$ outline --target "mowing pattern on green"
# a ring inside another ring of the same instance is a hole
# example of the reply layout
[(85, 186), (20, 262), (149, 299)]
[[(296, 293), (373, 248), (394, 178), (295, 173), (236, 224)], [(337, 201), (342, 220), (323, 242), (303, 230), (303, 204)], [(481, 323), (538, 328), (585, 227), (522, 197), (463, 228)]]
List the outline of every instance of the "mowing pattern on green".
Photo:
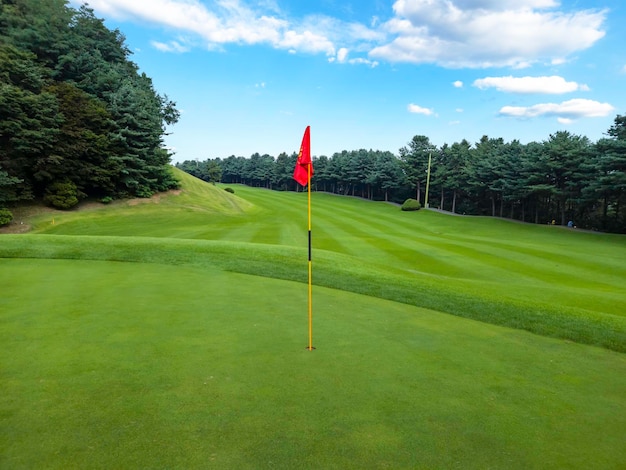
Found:
[[(453, 217), (429, 211), (403, 212), (395, 205), (313, 192), (313, 255), (314, 283), (382, 297), (481, 320), (626, 351), (626, 241), (624, 236), (587, 233), (555, 227), (527, 225), (488, 218)], [(229, 270), (306, 281), (306, 225), (307, 193), (280, 192), (234, 185), (235, 195), (187, 176), (183, 180), (183, 193), (161, 196), (159, 201), (133, 206), (123, 204), (103, 210), (57, 214), (53, 225), (49, 215), (36, 221), (36, 230), (39, 234), (145, 237), (162, 237), (163, 253), (153, 253), (155, 241), (132, 239), (156, 259), (172, 251), (179, 263), (190, 257), (179, 252), (183, 246), (172, 239), (210, 240), (214, 244), (198, 242), (191, 251), (206, 249), (209, 254), (202, 259), (217, 263), (214, 250), (218, 250)], [(5, 238), (4, 256), (22, 256), (20, 242)], [(75, 238), (67, 238), (82, 255), (89, 258), (91, 248)], [(117, 259), (121, 256), (102, 248), (95, 259)], [(126, 250), (118, 241), (107, 240), (102, 247)], [(34, 257), (42, 251), (33, 237), (29, 249)], [(61, 240), (51, 243), (60, 250), (54, 257), (67, 252)]]

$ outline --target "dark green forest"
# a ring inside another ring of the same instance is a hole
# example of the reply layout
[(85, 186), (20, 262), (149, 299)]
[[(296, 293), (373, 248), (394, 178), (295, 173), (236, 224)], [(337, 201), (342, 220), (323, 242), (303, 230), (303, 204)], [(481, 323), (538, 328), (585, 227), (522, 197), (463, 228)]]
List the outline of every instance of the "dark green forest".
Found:
[[(474, 144), (464, 140), (439, 147), (432, 144), (427, 136), (416, 135), (397, 153), (368, 150), (345, 151), (313, 158), (315, 174), (311, 184), (313, 190), (401, 203), (410, 197), (425, 205), (429, 155), (432, 161), (427, 205), (456, 213), (502, 217), (533, 223), (553, 223), (566, 226), (571, 220), (577, 227), (626, 234), (626, 116), (618, 115), (604, 137), (594, 143), (586, 137), (559, 130), (541, 142), (522, 143), (484, 136)], [(188, 160), (176, 165), (183, 170), (207, 181), (245, 184), (279, 190), (300, 190), (292, 175), (297, 155), (282, 153), (277, 158), (256, 153), (249, 158), (231, 156), (224, 159)]]
[(171, 156), (162, 146), (166, 125), (174, 124), (179, 116), (174, 103), (154, 90), (152, 82), (129, 58), (131, 54), (120, 31), (110, 31), (87, 5), (75, 10), (64, 0), (0, 0), (0, 209), (23, 200), (40, 199), (57, 208), (70, 208), (85, 198), (98, 198), (102, 200), (125, 197), (144, 197), (178, 186), (170, 167)]

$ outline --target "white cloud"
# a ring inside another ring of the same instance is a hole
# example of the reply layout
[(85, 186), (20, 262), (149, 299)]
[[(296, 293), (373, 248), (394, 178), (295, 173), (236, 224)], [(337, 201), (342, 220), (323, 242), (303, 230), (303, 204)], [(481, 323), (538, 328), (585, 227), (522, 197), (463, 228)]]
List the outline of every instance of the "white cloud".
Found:
[[(131, 19), (137, 21), (145, 21), (188, 33), (193, 33), (213, 45), (218, 44), (236, 43), (253, 44), (266, 43), (278, 48), (289, 49), (294, 48), (301, 51), (334, 54), (335, 49), (331, 40), (322, 34), (303, 28), (296, 28), (284, 19), (257, 11), (238, 0), (223, 0), (216, 2), (214, 7), (210, 9), (204, 4), (197, 0), (90, 0), (89, 5), (97, 11), (119, 19)], [(276, 9), (275, 5), (266, 2), (256, 5), (274, 13)]]
[(520, 70), (532, 67), (532, 65), (533, 65), (531, 61), (522, 61), (524, 60), (520, 61), (511, 65), (512, 68), (516, 70)]
[(340, 48), (337, 52), (336, 56), (329, 57), (328, 61), (333, 62), (355, 64), (362, 64), (367, 65), (373, 68), (378, 66), (378, 62), (369, 60), (370, 59), (358, 58), (348, 59), (349, 52), (347, 48)]
[(164, 52), (168, 52), (183, 53), (188, 51), (189, 47), (182, 45), (176, 41), (171, 41), (168, 43), (164, 43), (156, 41), (151, 41), (151, 45), (158, 50)]
[(463, 113), (464, 111), (464, 109), (462, 108), (456, 108), (455, 112), (456, 111), (458, 113)]
[(393, 62), (432, 63), (450, 67), (487, 67), (496, 66), (527, 67), (538, 60), (552, 60), (561, 61), (572, 53), (589, 48), (605, 34), (602, 28), (607, 14), (607, 10), (559, 10), (560, 3), (553, 0), (396, 0), (393, 7), (396, 16), (383, 25), (393, 38), (390, 42), (374, 48), (370, 53), (372, 57)]
[[(197, 0), (90, 0), (88, 5), (99, 14), (117, 19), (151, 23), (175, 31), (180, 34), (192, 35), (204, 41), (209, 49), (216, 50), (227, 44), (264, 44), (293, 53), (303, 52), (316, 54), (321, 53), (333, 58), (337, 54), (337, 50), (350, 46), (356, 46), (355, 50), (362, 52), (369, 50), (372, 44), (383, 40), (386, 34), (377, 27), (369, 27), (359, 23), (347, 22), (321, 15), (311, 15), (303, 18), (289, 19), (283, 14), (275, 1), (269, 0), (254, 2), (250, 0), (216, 0), (210, 3)], [(362, 62), (374, 66), (375, 61), (365, 58)], [(160, 42), (158, 47), (167, 51), (166, 42)], [(77, 5), (83, 2), (78, 0), (70, 0)]]
[(573, 119), (560, 117), (556, 119), (558, 120), (557, 121), (562, 124), (567, 125), (573, 123), (574, 121)]
[(577, 91), (589, 91), (589, 87), (584, 84), (579, 84), (575, 82), (569, 82), (560, 76), (520, 77), (505, 76), (503, 77), (489, 77), (478, 79), (473, 82), (473, 86), (481, 89), (494, 88), (501, 92), (523, 93), (562, 94)]
[(259, 42), (268, 42), (272, 43), (279, 48), (314, 53), (324, 53), (330, 56), (336, 52), (333, 44), (328, 38), (310, 31), (299, 32), (291, 30), (284, 32), (282, 36), (275, 41), (256, 41)]
[(462, 81), (458, 80), (452, 83), (455, 88), (462, 88), (464, 85)]
[(348, 55), (348, 49), (346, 48), (340, 48), (337, 53), (337, 61), (341, 63), (345, 62), (346, 59)]
[(421, 107), (421, 106), (412, 103), (410, 104), (409, 104), (407, 108), (410, 113), (421, 114), (428, 116), (434, 115), (435, 113), (433, 109)]
[(554, 7), (558, 6), (560, 2), (556, 0), (458, 0), (455, 2), (468, 7), (485, 9), (508, 10), (517, 7), (536, 8), (541, 9)]
[(350, 59), (348, 62), (351, 64), (361, 64), (366, 65), (372, 68), (374, 68), (378, 66), (379, 65), (378, 61), (372, 61), (368, 59), (360, 58), (353, 58), (355, 59)]
[(608, 103), (601, 103), (597, 101), (585, 99), (572, 99), (559, 104), (555, 103), (544, 103), (538, 104), (528, 107), (505, 106), (500, 109), (500, 114), (504, 116), (524, 118), (530, 118), (544, 116), (554, 116), (562, 120), (567, 119), (571, 120), (580, 118), (591, 117), (605, 117), (616, 109)]
[[(346, 62), (376, 66), (380, 60), (392, 62), (433, 63), (450, 67), (476, 67), (505, 66), (525, 68), (538, 61), (561, 63), (574, 53), (589, 48), (605, 34), (603, 29), (608, 10), (563, 8), (558, 0), (396, 0), (393, 6), (394, 17), (382, 24), (376, 16), (367, 24), (349, 22), (323, 15), (310, 15), (294, 19), (282, 11), (275, 0), (252, 1), (248, 0), (89, 0), (89, 5), (100, 15), (117, 19), (151, 23), (179, 35), (202, 41), (209, 50), (221, 50), (227, 44), (250, 45), (262, 44), (291, 53), (325, 54), (331, 62), (341, 63), (338, 50), (348, 49), (354, 57)], [(83, 1), (71, 0), (73, 4), (79, 5)], [(166, 39), (159, 43), (172, 46)]]

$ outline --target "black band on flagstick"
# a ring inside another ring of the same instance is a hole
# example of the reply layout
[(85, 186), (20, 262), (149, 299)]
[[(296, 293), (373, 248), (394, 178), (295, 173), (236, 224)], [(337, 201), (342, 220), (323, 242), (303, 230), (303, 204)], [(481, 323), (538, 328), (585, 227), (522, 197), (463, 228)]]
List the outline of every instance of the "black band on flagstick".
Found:
[(312, 255), (311, 231), (309, 228), (308, 233), (308, 257), (309, 279), (309, 344), (306, 349), (309, 350), (315, 350), (316, 348), (312, 346), (311, 342), (312, 340), (312, 334), (311, 327), (312, 329), (311, 306), (311, 289)]

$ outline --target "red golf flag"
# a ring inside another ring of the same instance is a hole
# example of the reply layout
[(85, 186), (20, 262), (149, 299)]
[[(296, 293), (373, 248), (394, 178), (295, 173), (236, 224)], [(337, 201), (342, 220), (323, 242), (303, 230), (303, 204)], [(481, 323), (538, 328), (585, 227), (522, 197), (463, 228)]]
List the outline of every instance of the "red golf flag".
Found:
[(307, 126), (305, 131), (295, 167), (293, 177), (300, 185), (305, 186), (308, 184), (309, 180), (308, 166), (310, 165), (310, 176), (313, 176), (314, 171), (313, 168), (310, 151), (310, 126)]

